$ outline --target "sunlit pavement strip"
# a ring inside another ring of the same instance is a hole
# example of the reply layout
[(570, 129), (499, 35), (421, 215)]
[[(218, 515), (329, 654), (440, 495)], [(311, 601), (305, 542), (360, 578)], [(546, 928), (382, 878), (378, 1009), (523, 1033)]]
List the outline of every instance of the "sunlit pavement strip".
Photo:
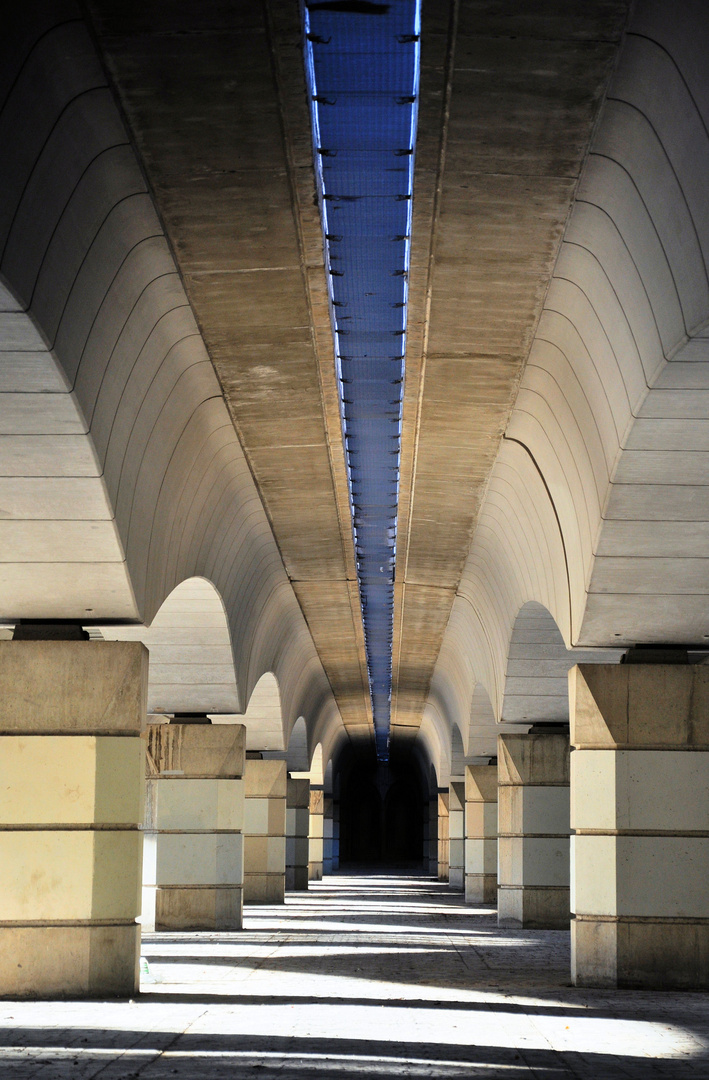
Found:
[(14, 1080), (41, 1076), (42, 1080), (144, 1078), (267, 1078), (398, 1077), (605, 1078), (709, 1077), (709, 994), (582, 991), (568, 985), (568, 933), (498, 930), (492, 908), (468, 908), (444, 885), (422, 878), (350, 877), (337, 875), (311, 887), (309, 894), (290, 894), (285, 907), (249, 907), (242, 934), (148, 934), (143, 945), (153, 980), (135, 1002), (0, 1003), (0, 1077)]

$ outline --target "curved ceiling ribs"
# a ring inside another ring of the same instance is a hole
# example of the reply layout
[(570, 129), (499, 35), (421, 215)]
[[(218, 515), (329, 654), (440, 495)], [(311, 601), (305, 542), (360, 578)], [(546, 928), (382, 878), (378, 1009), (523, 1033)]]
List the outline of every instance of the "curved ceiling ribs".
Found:
[[(0, 391), (3, 416), (0, 432), (0, 581), (6, 618), (68, 617), (149, 624), (185, 579), (205, 578), (226, 617), (235, 678), (218, 684), (242, 712), (265, 672), (278, 682), (284, 747), (299, 717), (307, 720), (307, 746), (322, 748), (325, 766), (344, 730), (371, 748), (373, 727), (314, 168), (298, 3), (267, 0), (242, 7), (88, 0), (92, 32), (72, 0), (43, 0), (6, 27), (0, 47)], [(709, 159), (708, 20), (702, 0), (639, 0), (626, 33), (627, 0), (602, 0), (571, 6), (440, 0), (424, 4), (394, 593), (392, 736), (404, 744), (419, 730), (443, 776), (455, 722), (468, 755), (489, 753), (493, 722), (561, 714), (563, 668), (583, 649), (614, 649), (634, 641), (707, 641), (709, 416)]]
[[(4, 528), (15, 540), (3, 546), (3, 574), (15, 583), (3, 591), (3, 618), (69, 618), (89, 622), (154, 622), (153, 636), (165, 655), (153, 665), (152, 704), (192, 711), (243, 709), (263, 672), (275, 673), (287, 724), (307, 715), (313, 735), (331, 743), (342, 726), (335, 701), (289, 580), (143, 176), (83, 19), (73, 5), (49, 2), (3, 35), (0, 71), (0, 272), (2, 276), (0, 373), (4, 425), (0, 434), (0, 495)], [(204, 593), (182, 581), (206, 577), (207, 612)], [(220, 629), (219, 641), (205, 641), (205, 624)]]
[[(423, 6), (420, 131), (414, 187), (414, 247), (410, 279), (410, 333), (404, 413), (394, 644), (395, 672), (392, 717), (393, 732), (401, 738), (416, 733), (455, 599), (475, 529), (476, 544), (484, 544), (487, 534), (481, 508), (518, 388), (626, 16), (627, 3), (593, 3), (564, 10), (546, 4), (532, 12), (513, 2), (493, 6), (462, 0), (460, 4)], [(476, 665), (486, 665), (496, 628), (481, 608), (476, 631), (455, 646), (474, 655)], [(502, 539), (513, 562), (530, 538), (513, 534)], [(499, 491), (496, 515), (504, 514), (505, 491)], [(438, 113), (434, 141), (427, 123)], [(414, 331), (417, 315), (423, 328), (417, 340)], [(532, 487), (542, 486), (538, 476), (529, 475)], [(486, 580), (481, 585), (484, 597), (492, 585)], [(446, 635), (456, 637), (454, 618)]]
[(349, 732), (367, 742), (372, 738), (372, 719), (348, 500), (319, 214), (313, 203), (315, 183), (305, 82), (300, 5), (265, 2), (226, 8), (212, 0), (186, 9), (164, 0), (143, 9), (108, 0), (91, 0), (93, 23), (139, 152), (187, 293), (288, 575)]
[[(592, 647), (588, 659), (611, 661), (618, 647), (640, 642), (709, 643), (707, 596), (709, 589), (709, 288), (708, 284), (709, 216), (705, 180), (709, 159), (709, 103), (705, 67), (709, 24), (704, 7), (688, 0), (669, 15), (665, 6), (650, 1), (636, 6), (590, 150), (508, 428), (494, 468), (435, 675), (436, 699), (464, 709), (478, 680), (489, 690), (497, 720), (564, 719), (567, 707), (564, 670)], [(461, 680), (459, 654), (475, 655), (471, 671)], [(545, 668), (550, 689), (558, 682), (558, 693), (543, 701)]]

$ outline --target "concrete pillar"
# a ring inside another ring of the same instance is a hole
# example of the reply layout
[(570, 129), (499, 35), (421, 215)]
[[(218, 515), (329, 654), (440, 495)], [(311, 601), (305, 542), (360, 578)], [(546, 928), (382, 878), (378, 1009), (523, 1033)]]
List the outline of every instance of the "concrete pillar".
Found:
[(332, 861), (332, 867), (333, 871), (339, 870), (340, 848), (340, 806), (339, 799), (333, 797), (333, 838)]
[(234, 930), (243, 927), (243, 856), (245, 727), (241, 725), (172, 723), (148, 725), (146, 810), (143, 891), (143, 925), (145, 929), (168, 930)]
[(569, 925), (569, 852), (570, 848), (569, 803), (569, 739), (566, 733), (532, 732), (528, 734), (507, 734), (498, 736), (498, 924), (504, 926), (555, 929), (567, 929)]
[(465, 766), (465, 903), (497, 903), (497, 835), (498, 787), (497, 764)]
[(15, 998), (72, 998), (130, 996), (137, 992), (140, 930), (137, 920), (140, 904), (145, 743), (139, 735), (146, 713), (148, 654), (141, 642), (43, 641), (0, 641), (0, 763), (0, 996)]
[(709, 988), (709, 665), (627, 663), (620, 665), (581, 665), (570, 672), (570, 688), (572, 755), (572, 980), (578, 986), (657, 988)]
[(449, 791), (449, 883), (452, 888), (460, 891), (464, 890), (465, 836), (465, 780), (451, 780)]
[(449, 875), (449, 790), (440, 788), (438, 792), (438, 878), (441, 881), (448, 881)]
[(285, 761), (246, 758), (244, 775), (245, 801), (244, 836), (244, 904), (270, 904), (285, 903), (286, 831), (287, 766)]
[(309, 807), (310, 787), (308, 779), (289, 777), (287, 783), (286, 834), (286, 875), (285, 886), (286, 890), (308, 890), (309, 838), (309, 824), (310, 820)]
[(333, 800), (331, 795), (325, 795), (323, 801), (323, 875), (332, 873), (333, 867)]
[(427, 800), (422, 804), (422, 822), (423, 850), (422, 867), (425, 874), (429, 874), (429, 860), (428, 856), (429, 848), (429, 804)]
[(438, 799), (438, 791), (434, 790), (429, 800), (428, 807), (428, 849), (427, 853), (428, 863), (428, 874), (437, 878), (439, 871), (439, 858), (438, 835), (439, 822)]
[(309, 880), (320, 881), (323, 876), (324, 846), (324, 789), (320, 786), (311, 785), (310, 790), (309, 858)]

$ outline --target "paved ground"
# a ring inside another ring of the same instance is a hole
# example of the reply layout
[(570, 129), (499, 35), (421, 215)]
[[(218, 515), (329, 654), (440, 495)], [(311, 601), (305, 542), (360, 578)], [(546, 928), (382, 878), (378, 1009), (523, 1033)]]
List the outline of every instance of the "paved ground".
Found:
[(0, 1077), (4, 1080), (87, 1080), (96, 1076), (104, 1080), (239, 1080), (243, 1077), (286, 1080), (411, 1077), (557, 1080), (561, 1078), (709, 1078), (709, 994), (580, 991), (568, 986), (568, 933), (498, 930), (492, 908), (467, 908), (443, 885), (421, 878), (333, 876), (304, 894), (290, 894), (285, 907), (249, 908), (243, 934), (157, 934), (146, 937), (143, 952), (150, 959), (150, 978), (136, 1002), (0, 1003)]

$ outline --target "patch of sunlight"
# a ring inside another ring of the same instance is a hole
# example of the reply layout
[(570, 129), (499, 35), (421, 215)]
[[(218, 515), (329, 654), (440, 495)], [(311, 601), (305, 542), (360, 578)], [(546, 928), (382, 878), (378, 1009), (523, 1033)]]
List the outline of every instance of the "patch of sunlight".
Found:
[[(364, 1065), (374, 1065), (399, 1066), (407, 1070), (412, 1067), (423, 1067), (427, 1069), (426, 1076), (430, 1076), (430, 1068), (435, 1067), (448, 1069), (466, 1067), (467, 1063), (448, 1059), (425, 1058), (362, 1054), (314, 1053), (308, 1050), (306, 1061), (304, 1052), (292, 1051), (285, 1052), (275, 1051), (185, 1051), (175, 1050), (165, 1052), (163, 1056), (169, 1059), (192, 1058), (248, 1059), (270, 1061), (299, 1062), (299, 1070), (307, 1066), (308, 1062), (343, 1065), (355, 1070)], [(524, 1064), (500, 1064), (495, 1062), (495, 1071), (515, 1073), (523, 1071), (528, 1076), (528, 1066)], [(557, 1070), (552, 1066), (551, 1070), (546, 1067), (546, 1073), (562, 1072), (561, 1067)], [(402, 1075), (411, 1075), (408, 1071)]]
[(297, 958), (314, 957), (326, 960), (331, 957), (338, 956), (365, 956), (402, 955), (439, 953), (449, 951), (437, 943), (435, 948), (415, 947), (407, 945), (401, 946), (392, 946), (368, 945), (360, 943), (354, 944), (351, 948), (344, 945), (332, 945), (328, 943), (317, 943), (312, 946), (308, 945), (286, 945), (279, 948), (278, 953), (278, 960), (282, 957), (293, 957)]
[[(433, 944), (447, 938), (469, 939), (470, 944), (506, 947), (546, 947), (546, 941), (541, 935), (546, 932), (540, 931), (537, 939), (514, 936), (518, 931), (507, 931), (503, 937), (496, 927), (485, 929), (463, 929), (446, 927), (438, 931), (423, 927), (418, 933), (416, 927), (406, 929), (406, 939), (419, 942), (430, 940)], [(370, 923), (342, 923), (324, 922), (300, 923), (295, 918), (287, 923), (287, 933), (302, 933), (314, 937), (321, 933), (349, 935), (354, 940), (361, 940), (363, 936), (376, 935), (402, 937), (402, 924)]]
[[(472, 914), (495, 916), (496, 912), (492, 906), (478, 909), (472, 906), (464, 907), (462, 903), (455, 905), (433, 905), (414, 902), (387, 903), (376, 901), (359, 901), (351, 900), (345, 904), (335, 901), (328, 901), (328, 908), (339, 914), (354, 913), (383, 913), (395, 915), (421, 915), (438, 918), (470, 918)], [(251, 921), (260, 917), (254, 913), (256, 908), (269, 913), (269, 918), (277, 917), (284, 918), (283, 906), (245, 905), (245, 914)], [(303, 910), (317, 911), (321, 918), (322, 906), (299, 904), (286, 904), (288, 912), (297, 911), (302, 918)]]
[(58, 1058), (69, 1057), (73, 1059), (84, 1057), (154, 1057), (160, 1054), (160, 1050), (156, 1048), (136, 1048), (81, 1046), (73, 1046), (69, 1047), (61, 1046), (44, 1045), (40, 1047), (8, 1046), (0, 1047), (0, 1060), (25, 1060), (40, 1061), (47, 1058)]
[(571, 1051), (584, 1054), (602, 1054), (626, 1057), (660, 1058), (686, 1057), (687, 1032), (677, 1026), (648, 1021), (600, 1018), (581, 1015), (562, 1017), (539, 1014), (530, 1016), (493, 1009), (473, 1012), (452, 1008), (403, 1007), (393, 1004), (333, 1004), (294, 1003), (289, 1005), (245, 1004), (227, 1016), (221, 1015), (217, 1026), (209, 1014), (197, 1019), (191, 1029), (191, 1034), (219, 1033), (270, 1037), (323, 1038), (336, 1046), (338, 1039), (410, 1044), (413, 1050), (418, 1045), (440, 1045), (531, 1050)]

